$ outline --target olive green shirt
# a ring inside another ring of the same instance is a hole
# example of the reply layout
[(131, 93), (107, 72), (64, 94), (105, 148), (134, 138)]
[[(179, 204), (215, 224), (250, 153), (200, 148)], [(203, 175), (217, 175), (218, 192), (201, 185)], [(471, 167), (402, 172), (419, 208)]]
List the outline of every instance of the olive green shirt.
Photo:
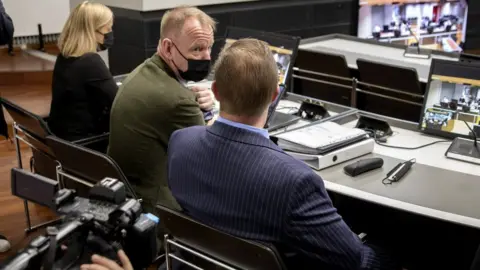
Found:
[(143, 211), (155, 213), (154, 207), (157, 203), (176, 209), (180, 208), (173, 197), (168, 187), (167, 180), (167, 150), (170, 137), (173, 132), (186, 127), (205, 124), (202, 111), (200, 109), (193, 92), (179, 83), (174, 73), (158, 55), (155, 55), (136, 68), (124, 81), (117, 94), (111, 111), (109, 148), (108, 153), (119, 165), (134, 188), (138, 196), (143, 199)]

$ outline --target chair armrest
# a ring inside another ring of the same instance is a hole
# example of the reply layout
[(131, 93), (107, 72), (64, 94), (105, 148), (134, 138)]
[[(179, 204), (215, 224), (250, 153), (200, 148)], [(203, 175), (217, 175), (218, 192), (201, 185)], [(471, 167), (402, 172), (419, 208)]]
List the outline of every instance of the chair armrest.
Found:
[(74, 141), (72, 143), (97, 151), (102, 153), (106, 153), (109, 141), (109, 133), (105, 133), (103, 134), (94, 136)]

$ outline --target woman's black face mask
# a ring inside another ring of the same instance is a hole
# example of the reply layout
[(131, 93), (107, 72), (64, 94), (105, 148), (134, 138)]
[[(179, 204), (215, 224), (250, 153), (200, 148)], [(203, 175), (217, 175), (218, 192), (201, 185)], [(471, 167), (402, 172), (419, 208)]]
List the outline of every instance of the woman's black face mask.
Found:
[(206, 78), (208, 75), (210, 71), (211, 62), (212, 61), (208, 60), (188, 59), (182, 54), (176, 45), (172, 42), (176, 49), (185, 60), (187, 61), (188, 65), (188, 69), (185, 71), (181, 71), (175, 63), (173, 64), (177, 67), (180, 77), (183, 79), (187, 81), (192, 81), (197, 82), (202, 80)]
[[(113, 31), (103, 34), (104, 36), (104, 40), (103, 44), (98, 43), (98, 51), (103, 51), (108, 49), (112, 47), (114, 43), (114, 38)], [(98, 32), (101, 34), (103, 33)]]

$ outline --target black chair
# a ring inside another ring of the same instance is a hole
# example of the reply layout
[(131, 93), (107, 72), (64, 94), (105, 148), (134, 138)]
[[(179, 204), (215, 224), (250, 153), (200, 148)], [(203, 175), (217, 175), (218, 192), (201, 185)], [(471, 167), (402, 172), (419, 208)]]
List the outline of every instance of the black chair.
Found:
[[(22, 158), (20, 148), (20, 141), (22, 141), (31, 147), (33, 157), (30, 161), (30, 169), (37, 174), (44, 176), (51, 179), (56, 179), (56, 171), (55, 169), (57, 165), (55, 157), (50, 148), (46, 145), (45, 140), (46, 136), (50, 133), (48, 127), (41, 117), (30, 112), (24, 109), (12, 102), (4, 98), (0, 98), (0, 103), (10, 115), (14, 121), (13, 126), (13, 138), (15, 143), (18, 167), (23, 169)], [(39, 228), (53, 224), (55, 221), (48, 222), (40, 225), (32, 226), (30, 221), (29, 210), (27, 201), (24, 201), (24, 208), (27, 224), (26, 232), (30, 232)]]
[(425, 89), (422, 89), (417, 73), (415, 69), (374, 62), (363, 59), (357, 59), (357, 65), (359, 73), (359, 78), (357, 92), (357, 108), (361, 110), (374, 113), (414, 122), (419, 122), (424, 100)]
[[(90, 188), (98, 182), (102, 180), (106, 177), (117, 179), (125, 184), (131, 197), (137, 199), (135, 192), (124, 174), (116, 162), (110, 157), (105, 154), (75, 143), (66, 141), (55, 136), (47, 136), (46, 141), (49, 147), (51, 148), (60, 164), (57, 168), (57, 174), (62, 183), (62, 187), (76, 189), (80, 196), (87, 196)], [(70, 180), (65, 183), (63, 176)], [(101, 141), (102, 136), (98, 137)], [(88, 143), (92, 142), (91, 138)]]
[(296, 58), (293, 76), (293, 93), (347, 106), (351, 106), (352, 101), (353, 77), (349, 69), (344, 56), (322, 52), (312, 51), (300, 49)]
[[(166, 270), (170, 270), (172, 266), (172, 259), (183, 263), (192, 264), (200, 268), (194, 269), (247, 269), (266, 270), (287, 269), (276, 249), (259, 243), (242, 239), (236, 237), (217, 230), (198, 222), (178, 212), (162, 206), (157, 206), (161, 221), (165, 227), (167, 232), (164, 243), (165, 247)], [(180, 252), (173, 254), (172, 248)]]
[(0, 136), (4, 136), (7, 140), (9, 139), (8, 128), (8, 127), (3, 110), (3, 109), (0, 103)]

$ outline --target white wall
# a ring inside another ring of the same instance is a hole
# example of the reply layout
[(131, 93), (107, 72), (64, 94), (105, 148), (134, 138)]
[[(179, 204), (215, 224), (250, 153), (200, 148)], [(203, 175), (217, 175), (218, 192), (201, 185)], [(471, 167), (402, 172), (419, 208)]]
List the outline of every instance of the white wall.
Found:
[(143, 11), (160, 10), (165, 9), (169, 9), (179, 5), (190, 5), (195, 6), (208, 5), (221, 4), (241, 2), (257, 1), (259, 0), (143, 0)]
[(60, 33), (67, 18), (69, 13), (69, 1), (65, 0), (3, 0), (4, 5), (8, 14), (12, 17), (15, 28), (15, 37), (19, 36), (38, 35), (38, 24), (42, 24), (43, 32), (45, 34), (49, 34)]
[[(143, 4), (143, 0), (96, 0), (96, 2), (102, 3), (109, 6), (122, 8), (136, 10), (142, 10)], [(72, 9), (74, 8), (85, 0), (70, 0), (70, 8)]]
[[(110, 6), (123, 8), (128, 9), (145, 11), (158, 10), (169, 9), (179, 5), (190, 5), (194, 6), (209, 5), (231, 3), (242, 2), (255, 1), (259, 0), (96, 0), (96, 1), (104, 4)], [(74, 6), (84, 0), (70, 0), (71, 6)]]

